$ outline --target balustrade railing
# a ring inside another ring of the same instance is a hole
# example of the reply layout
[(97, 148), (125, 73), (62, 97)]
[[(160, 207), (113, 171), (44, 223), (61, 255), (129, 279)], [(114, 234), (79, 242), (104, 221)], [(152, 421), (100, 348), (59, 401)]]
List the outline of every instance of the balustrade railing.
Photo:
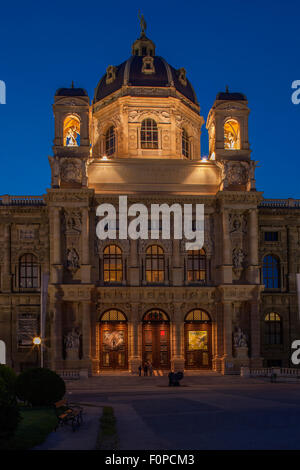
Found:
[(260, 202), (259, 207), (262, 208), (266, 207), (269, 208), (300, 208), (300, 199), (297, 199), (290, 198), (286, 199), (265, 199)]
[(17, 206), (36, 206), (45, 205), (45, 196), (19, 196), (4, 195), (0, 196), (0, 205)]

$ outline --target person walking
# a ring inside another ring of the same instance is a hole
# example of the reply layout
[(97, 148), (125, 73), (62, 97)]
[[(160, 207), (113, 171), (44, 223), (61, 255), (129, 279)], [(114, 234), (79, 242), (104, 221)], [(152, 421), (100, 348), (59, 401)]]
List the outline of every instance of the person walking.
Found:
[(147, 376), (148, 374), (148, 367), (146, 362), (144, 365), (144, 369), (143, 367), (144, 371), (144, 376)]
[(140, 364), (138, 368), (139, 374), (139, 376), (141, 376), (142, 370), (142, 365)]
[(153, 372), (153, 367), (151, 362), (149, 360), (148, 367), (149, 371), (149, 375), (152, 376)]

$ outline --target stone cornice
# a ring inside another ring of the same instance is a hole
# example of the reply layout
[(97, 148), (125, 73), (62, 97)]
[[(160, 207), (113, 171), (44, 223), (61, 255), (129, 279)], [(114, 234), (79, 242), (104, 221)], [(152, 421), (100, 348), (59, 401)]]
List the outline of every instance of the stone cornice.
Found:
[(262, 199), (263, 199), (262, 192), (252, 191), (220, 191), (216, 194), (216, 198), (220, 204), (225, 207), (229, 204), (236, 203), (244, 203), (253, 205), (254, 204), (257, 206)]
[(71, 202), (90, 203), (91, 200), (94, 194), (94, 190), (87, 188), (83, 188), (78, 190), (72, 189), (47, 189), (47, 195), (46, 200), (49, 205), (57, 205), (54, 203), (64, 202), (62, 203)]

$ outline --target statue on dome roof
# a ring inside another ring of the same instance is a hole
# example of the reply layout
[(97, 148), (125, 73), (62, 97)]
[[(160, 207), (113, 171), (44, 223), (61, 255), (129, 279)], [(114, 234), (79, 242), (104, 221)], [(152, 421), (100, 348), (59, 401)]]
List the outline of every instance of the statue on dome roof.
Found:
[(140, 10), (139, 9), (138, 16), (138, 17), (140, 21), (141, 33), (142, 35), (145, 34), (145, 33), (147, 26), (146, 22), (144, 18), (144, 15), (142, 14), (140, 14)]

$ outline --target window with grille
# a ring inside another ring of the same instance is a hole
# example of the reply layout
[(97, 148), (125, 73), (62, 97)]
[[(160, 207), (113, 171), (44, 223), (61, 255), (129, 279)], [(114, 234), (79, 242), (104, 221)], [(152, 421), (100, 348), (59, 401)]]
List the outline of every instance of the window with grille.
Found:
[(198, 250), (192, 250), (188, 251), (187, 268), (187, 280), (190, 282), (199, 282), (204, 283), (207, 279), (206, 264), (206, 258), (205, 251), (202, 249)]
[(112, 126), (106, 131), (105, 138), (105, 152), (107, 156), (112, 155), (115, 153), (115, 130), (114, 126)]
[(141, 129), (141, 148), (146, 149), (158, 149), (158, 130), (156, 122), (152, 119), (146, 119), (142, 122)]
[(114, 309), (112, 309), (107, 311), (102, 315), (101, 320), (101, 321), (106, 322), (116, 321), (118, 322), (122, 321), (123, 322), (127, 321), (126, 317), (121, 311)]
[(280, 286), (280, 265), (279, 261), (277, 257), (273, 255), (268, 255), (264, 257), (263, 262), (263, 282), (266, 288), (279, 288)]
[(146, 254), (146, 281), (152, 283), (159, 283), (164, 281), (165, 276), (164, 274), (165, 270), (165, 266), (164, 251), (160, 246), (156, 245), (152, 245), (147, 249)]
[(274, 242), (278, 241), (278, 232), (274, 231), (270, 231), (272, 232), (264, 232), (264, 240), (266, 241), (270, 241)]
[(282, 321), (280, 315), (276, 313), (272, 312), (273, 313), (268, 313), (265, 317), (265, 341), (264, 341), (266, 345), (276, 345), (282, 344)]
[(109, 283), (118, 282), (122, 282), (123, 278), (123, 272), (122, 253), (121, 249), (116, 245), (109, 245), (104, 249), (103, 256), (103, 278), (104, 282)]
[(169, 321), (169, 319), (167, 315), (161, 310), (157, 309), (153, 309), (149, 311), (144, 315), (143, 320), (145, 322), (160, 322)]
[(207, 323), (205, 322), (210, 322), (211, 320), (209, 316), (204, 310), (198, 309), (194, 309), (187, 314), (185, 318), (185, 321), (189, 321), (196, 322), (194, 321), (200, 322)]
[(19, 261), (19, 287), (22, 289), (34, 289), (39, 288), (39, 265), (36, 257), (32, 254), (24, 254)]

